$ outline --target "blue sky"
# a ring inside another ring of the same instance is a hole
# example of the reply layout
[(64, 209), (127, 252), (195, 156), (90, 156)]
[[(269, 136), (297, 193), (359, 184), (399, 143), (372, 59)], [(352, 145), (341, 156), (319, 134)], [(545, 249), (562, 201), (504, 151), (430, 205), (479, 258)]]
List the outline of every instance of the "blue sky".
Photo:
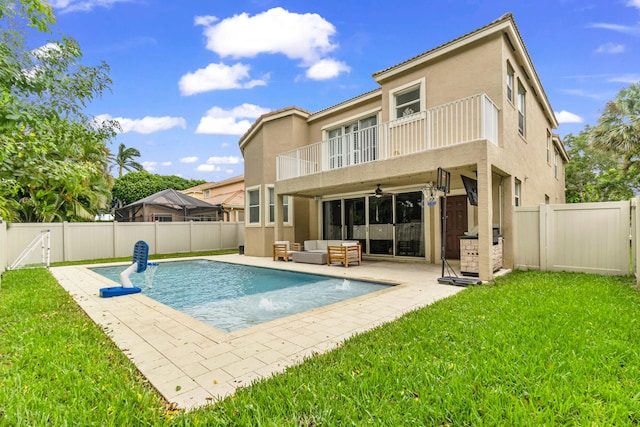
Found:
[(621, 89), (640, 80), (640, 0), (572, 0), (506, 1), (466, 0), (435, 1), (327, 0), (323, 1), (225, 0), (50, 0), (57, 18), (57, 32), (74, 37), (80, 44), (86, 65), (97, 65), (103, 60), (111, 66), (112, 91), (88, 106), (90, 115), (119, 119), (123, 129), (110, 148), (115, 152), (119, 143), (141, 150), (140, 161), (149, 172), (217, 182), (243, 173), (244, 165), (237, 141), (259, 114), (289, 106), (297, 106), (313, 112), (377, 88), (370, 75), (474, 30), (512, 11), (543, 85), (561, 125), (556, 131), (562, 136), (582, 130), (586, 124), (594, 125), (605, 105)]

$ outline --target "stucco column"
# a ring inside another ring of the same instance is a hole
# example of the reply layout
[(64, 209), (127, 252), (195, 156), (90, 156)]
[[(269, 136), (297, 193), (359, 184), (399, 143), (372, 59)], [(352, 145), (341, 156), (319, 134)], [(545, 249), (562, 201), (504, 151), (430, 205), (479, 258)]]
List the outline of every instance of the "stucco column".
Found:
[(274, 216), (275, 227), (274, 228), (275, 241), (284, 240), (284, 227), (283, 218), (284, 202), (283, 204), (284, 197), (282, 194), (276, 193), (275, 197)]
[(515, 238), (514, 229), (515, 231), (514, 216), (515, 207), (514, 204), (515, 197), (514, 190), (514, 176), (509, 176), (502, 179), (502, 212), (503, 210), (502, 222), (500, 232), (503, 236), (503, 267), (510, 269), (513, 269), (514, 265), (515, 243)]
[(486, 158), (480, 160), (477, 164), (478, 204), (478, 231), (479, 261), (479, 279), (485, 281), (492, 280), (493, 276), (492, 260), (493, 224), (492, 177), (491, 166)]

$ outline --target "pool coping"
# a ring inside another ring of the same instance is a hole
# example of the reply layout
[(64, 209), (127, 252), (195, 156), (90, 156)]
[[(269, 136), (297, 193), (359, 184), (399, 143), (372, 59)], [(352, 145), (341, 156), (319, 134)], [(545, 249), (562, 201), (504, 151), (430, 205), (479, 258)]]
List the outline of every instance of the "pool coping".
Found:
[[(197, 257), (203, 259), (316, 274), (341, 278), (396, 284), (392, 287), (247, 328), (226, 333), (140, 294), (101, 299), (98, 292), (101, 287), (113, 286), (113, 282), (89, 269), (96, 266), (127, 265), (123, 263), (53, 267), (51, 272), (60, 284), (76, 301), (92, 320), (98, 324), (168, 402), (173, 402), (180, 408), (189, 409), (209, 404), (233, 394), (240, 387), (248, 386), (255, 380), (282, 372), (288, 367), (301, 363), (305, 358), (337, 348), (347, 338), (398, 318), (406, 313), (457, 293), (465, 288), (437, 283), (437, 278), (441, 276), (440, 266), (432, 264), (366, 260), (360, 266), (344, 267), (277, 261), (268, 258), (231, 255)], [(177, 258), (159, 262), (181, 260)]]

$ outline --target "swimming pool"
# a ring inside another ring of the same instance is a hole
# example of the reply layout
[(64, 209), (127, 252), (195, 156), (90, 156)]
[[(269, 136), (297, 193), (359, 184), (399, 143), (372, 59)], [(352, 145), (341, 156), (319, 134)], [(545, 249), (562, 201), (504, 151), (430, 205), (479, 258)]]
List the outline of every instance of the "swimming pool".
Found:
[[(132, 274), (130, 277), (134, 285), (140, 287), (146, 296), (226, 332), (237, 330), (388, 288), (390, 285), (295, 272), (205, 260), (162, 262), (156, 272), (151, 286), (146, 285), (144, 274)], [(92, 267), (95, 272), (119, 283), (119, 274), (128, 266)]]

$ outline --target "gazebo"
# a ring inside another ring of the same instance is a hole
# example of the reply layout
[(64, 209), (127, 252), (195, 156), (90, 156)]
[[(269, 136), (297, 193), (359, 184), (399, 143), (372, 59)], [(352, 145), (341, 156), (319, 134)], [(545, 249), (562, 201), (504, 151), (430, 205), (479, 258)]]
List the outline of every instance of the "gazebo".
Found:
[(179, 192), (173, 189), (168, 189), (156, 193), (137, 201), (115, 210), (115, 220), (119, 222), (141, 222), (160, 221), (164, 222), (185, 221), (219, 221), (223, 219), (224, 210), (221, 204), (215, 205)]

